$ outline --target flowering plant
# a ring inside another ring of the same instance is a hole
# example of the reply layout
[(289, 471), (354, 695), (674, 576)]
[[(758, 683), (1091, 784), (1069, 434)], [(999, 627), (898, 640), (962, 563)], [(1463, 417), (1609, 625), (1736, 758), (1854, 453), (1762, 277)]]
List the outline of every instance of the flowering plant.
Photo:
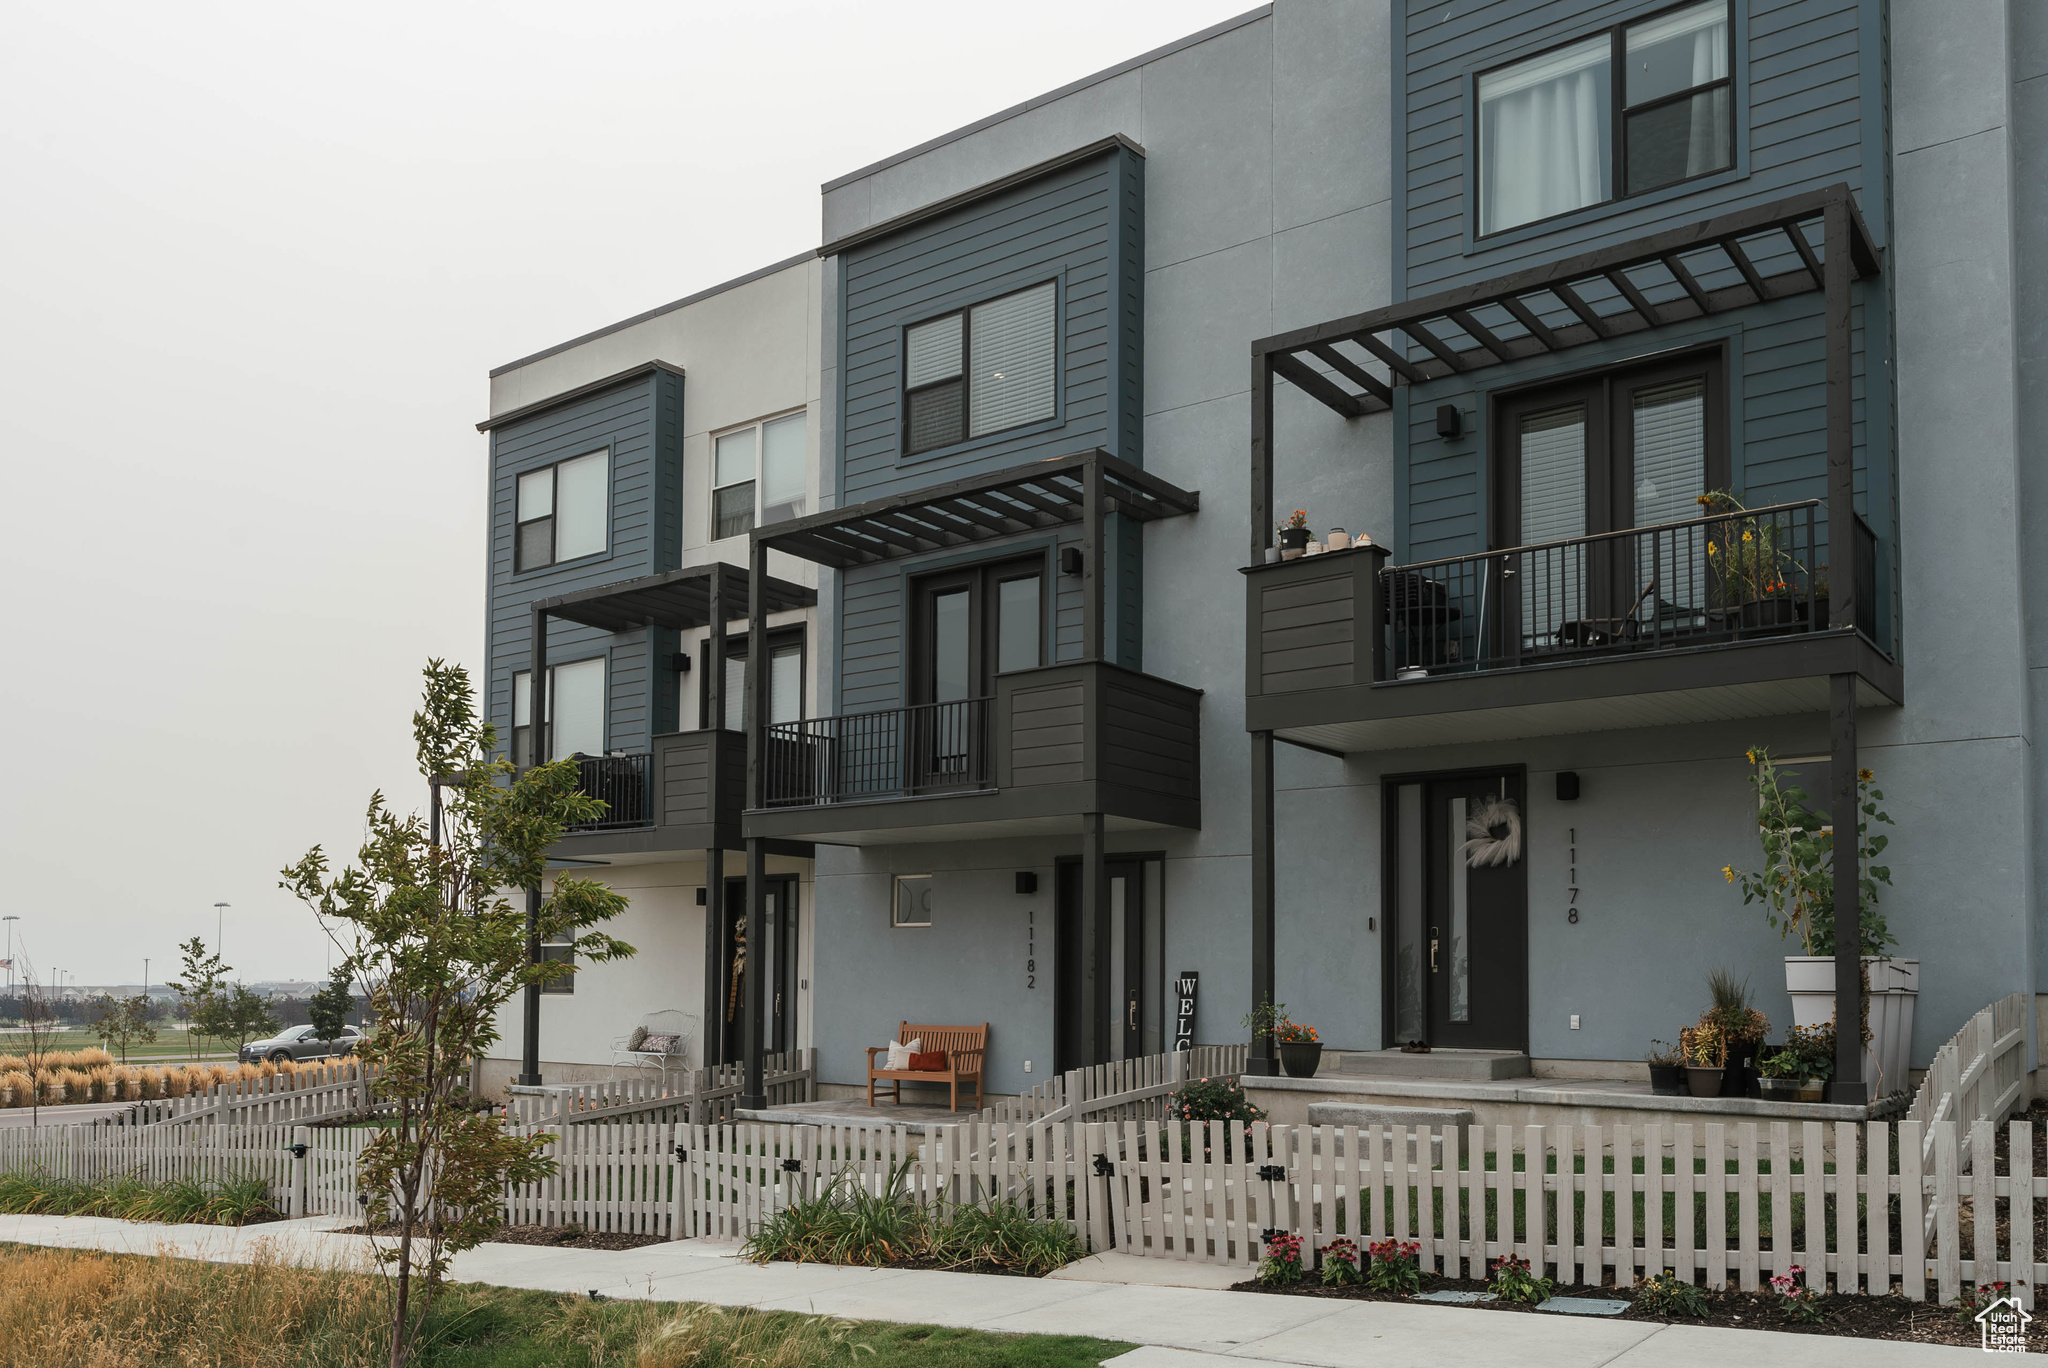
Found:
[(1295, 510), (1285, 522), (1279, 525), (1282, 530), (1305, 530), (1308, 525), (1308, 518), (1305, 510)]
[(1267, 1286), (1288, 1286), (1299, 1282), (1302, 1276), (1300, 1260), (1301, 1240), (1298, 1236), (1283, 1231), (1273, 1230), (1265, 1233), (1265, 1253), (1259, 1265), (1257, 1277), (1260, 1283)]
[(1250, 1102), (1238, 1080), (1202, 1078), (1188, 1081), (1168, 1095), (1167, 1104), (1168, 1117), (1185, 1122), (1221, 1121), (1253, 1122), (1265, 1119), (1263, 1111)]
[(1276, 1043), (1319, 1043), (1319, 1035), (1314, 1027), (1284, 1019), (1276, 1024), (1272, 1033)]
[(1728, 491), (1716, 490), (1699, 496), (1696, 501), (1712, 516), (1729, 515), (1706, 527), (1708, 557), (1722, 602), (1730, 607), (1757, 600), (1796, 597), (1795, 580), (1808, 572), (1779, 542), (1784, 530), (1774, 523), (1751, 516), (1733, 516), (1748, 513), (1747, 508)]
[(1322, 1248), (1322, 1281), (1325, 1286), (1343, 1286), (1356, 1285), (1361, 1281), (1358, 1246), (1352, 1240), (1340, 1237)]
[(1370, 1243), (1367, 1250), (1372, 1260), (1365, 1274), (1366, 1286), (1375, 1291), (1407, 1294), (1419, 1290), (1421, 1279), (1417, 1258), (1419, 1242), (1388, 1239)]
[(1636, 1307), (1653, 1314), (1704, 1318), (1708, 1313), (1709, 1307), (1705, 1292), (1690, 1281), (1680, 1279), (1672, 1270), (1665, 1270), (1653, 1276), (1645, 1276), (1637, 1281), (1634, 1298)]
[(1500, 1300), (1535, 1305), (1550, 1299), (1554, 1285), (1552, 1280), (1536, 1276), (1528, 1260), (1509, 1253), (1493, 1262), (1490, 1288)]
[(1790, 1318), (1807, 1323), (1818, 1323), (1824, 1319), (1825, 1312), (1820, 1303), (1820, 1293), (1803, 1283), (1804, 1267), (1794, 1264), (1784, 1272), (1769, 1279), (1769, 1287), (1779, 1300), (1780, 1309)]
[(2010, 1295), (2010, 1285), (2004, 1281), (1993, 1281), (1978, 1284), (1958, 1298), (1956, 1303), (1958, 1318), (1966, 1323), (1974, 1321), (1975, 1317), (1996, 1302)]
[[(1769, 924), (1784, 937), (1797, 931), (1806, 955), (1833, 953), (1835, 938), (1832, 861), (1835, 827), (1809, 806), (1806, 791), (1785, 781), (1768, 748), (1756, 747), (1744, 753), (1754, 769), (1749, 780), (1757, 798), (1759, 835), (1765, 860), (1764, 869), (1752, 873), (1723, 866), (1724, 880), (1741, 888), (1746, 903), (1762, 902)], [(1882, 956), (1895, 940), (1877, 906), (1879, 884), (1890, 885), (1889, 867), (1873, 863), (1888, 845), (1888, 838), (1870, 828), (1893, 822), (1878, 806), (1884, 795), (1874, 788), (1874, 772), (1864, 769), (1858, 771), (1859, 921), (1863, 956)]]

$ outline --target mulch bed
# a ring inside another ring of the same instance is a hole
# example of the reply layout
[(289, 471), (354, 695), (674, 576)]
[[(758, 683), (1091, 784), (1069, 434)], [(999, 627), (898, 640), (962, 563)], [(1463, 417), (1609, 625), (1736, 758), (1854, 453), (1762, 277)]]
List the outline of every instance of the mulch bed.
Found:
[[(503, 1226), (490, 1236), (490, 1242), (556, 1247), (566, 1249), (620, 1251), (667, 1243), (663, 1236), (594, 1231), (572, 1224), (560, 1226), (523, 1225)], [(400, 1229), (396, 1222), (387, 1222), (372, 1229), (358, 1224), (336, 1233), (395, 1237)]]
[[(1976, 1325), (1959, 1320), (1954, 1310), (1893, 1295), (1883, 1297), (1826, 1295), (1820, 1300), (1827, 1316), (1819, 1325), (1792, 1321), (1778, 1310), (1769, 1294), (1707, 1291), (1708, 1315), (1700, 1319), (1660, 1315), (1633, 1308), (1611, 1319), (1722, 1327), (1978, 1347), (1981, 1335)], [(1232, 1285), (1232, 1291), (1345, 1300), (1404, 1302), (1423, 1306), (1442, 1305), (1506, 1313), (1563, 1315), (1520, 1304), (1497, 1301), (1464, 1304), (1419, 1302), (1403, 1295), (1372, 1292), (1362, 1287), (1330, 1287), (1308, 1282), (1289, 1288), (1267, 1288), (1254, 1279)], [(1557, 1289), (1554, 1295), (1631, 1300), (1628, 1288), (1580, 1286)], [(1426, 1277), (1423, 1291), (1487, 1291), (1485, 1282)]]

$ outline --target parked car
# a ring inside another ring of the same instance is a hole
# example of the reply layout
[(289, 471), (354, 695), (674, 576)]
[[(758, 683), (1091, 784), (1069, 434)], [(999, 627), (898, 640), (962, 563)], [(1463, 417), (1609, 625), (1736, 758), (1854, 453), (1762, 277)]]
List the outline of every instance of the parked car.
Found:
[(318, 1059), (353, 1053), (363, 1037), (363, 1032), (353, 1025), (345, 1026), (341, 1038), (329, 1040), (318, 1037), (312, 1024), (289, 1028), (272, 1038), (251, 1042), (241, 1047), (238, 1057), (244, 1062)]

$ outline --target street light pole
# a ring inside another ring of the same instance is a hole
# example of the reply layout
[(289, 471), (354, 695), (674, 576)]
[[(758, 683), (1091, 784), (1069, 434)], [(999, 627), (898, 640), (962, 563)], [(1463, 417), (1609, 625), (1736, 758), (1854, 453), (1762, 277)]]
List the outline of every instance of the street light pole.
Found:
[(214, 906), (217, 912), (217, 926), (216, 955), (224, 955), (224, 912), (231, 904), (224, 902), (216, 902)]
[(0, 918), (6, 925), (7, 936), (8, 988), (10, 1000), (14, 995), (15, 983), (14, 954), (12, 948), (12, 924), (21, 918), (17, 915), (7, 915)]

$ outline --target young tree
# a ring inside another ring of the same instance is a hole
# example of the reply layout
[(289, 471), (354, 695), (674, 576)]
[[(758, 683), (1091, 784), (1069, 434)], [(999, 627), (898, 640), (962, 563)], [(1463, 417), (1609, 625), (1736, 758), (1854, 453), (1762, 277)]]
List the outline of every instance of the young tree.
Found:
[[(497, 1039), (496, 1015), (518, 992), (569, 970), (562, 960), (528, 961), (528, 916), (507, 894), (542, 886), (547, 852), (568, 825), (598, 819), (607, 805), (580, 793), (576, 764), (563, 760), (519, 772), (494, 756), (496, 729), (478, 719), (467, 671), (434, 659), (426, 666), (423, 704), (413, 718), (418, 766), (444, 819), (436, 824), (397, 815), (374, 793), (356, 863), (334, 874), (319, 846), (284, 871), (281, 886), (305, 900), (347, 950), (346, 971), (370, 986), (375, 1028), (360, 1054), (380, 1070), (373, 1087), (396, 1111), (361, 1154), (358, 1187), (370, 1196), (370, 1223), (395, 1222), (396, 1248), (380, 1248), (378, 1257), (397, 1268), (389, 1362), (396, 1368), (407, 1360), (453, 1254), (481, 1243), (498, 1224), (504, 1184), (539, 1181), (555, 1166), (541, 1151), (549, 1138), (509, 1135), (499, 1114), (474, 1108), (466, 1090), (471, 1063)], [(542, 939), (573, 944), (577, 960), (597, 963), (633, 954), (632, 947), (592, 929), (622, 912), (627, 900), (597, 882), (559, 876), (537, 915)]]
[(238, 1052), (249, 1039), (272, 1035), (283, 1027), (271, 1010), (267, 1000), (238, 982), (217, 998), (217, 1008), (214, 1014), (221, 1038), (234, 1037)]
[(21, 1030), (28, 1040), (24, 1071), (30, 1079), (32, 1126), (38, 1126), (40, 1105), (45, 1082), (54, 1070), (49, 1058), (62, 1026), (54, 1004), (42, 987), (33, 965), (25, 956), (18, 954), (18, 988)]
[(125, 999), (118, 999), (109, 994), (101, 994), (92, 1001), (92, 1022), (95, 1033), (109, 1050), (117, 1050), (123, 1063), (127, 1061), (127, 1050), (131, 1044), (154, 1043), (158, 1034), (149, 1020), (149, 1001), (141, 994)]
[(197, 1057), (197, 1040), (201, 1037), (225, 1038), (224, 1022), (220, 1018), (226, 976), (231, 967), (224, 964), (217, 953), (208, 954), (203, 938), (195, 936), (179, 947), (183, 961), (180, 979), (166, 981), (166, 986), (180, 995), (180, 1004), (188, 1024), (188, 1041)]
[(308, 1016), (317, 1037), (325, 1042), (340, 1039), (355, 1004), (355, 996), (346, 967), (338, 967), (331, 972), (329, 982), (308, 999)]

